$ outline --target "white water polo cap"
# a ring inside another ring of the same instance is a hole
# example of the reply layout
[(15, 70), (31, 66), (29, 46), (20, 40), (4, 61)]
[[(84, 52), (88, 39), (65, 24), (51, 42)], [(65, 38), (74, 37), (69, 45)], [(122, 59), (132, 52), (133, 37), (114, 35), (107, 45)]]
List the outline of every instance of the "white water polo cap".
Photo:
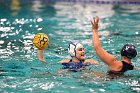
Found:
[(76, 42), (71, 42), (68, 47), (68, 53), (69, 53), (71, 57), (76, 57), (76, 49), (83, 47), (84, 46), (80, 43)]

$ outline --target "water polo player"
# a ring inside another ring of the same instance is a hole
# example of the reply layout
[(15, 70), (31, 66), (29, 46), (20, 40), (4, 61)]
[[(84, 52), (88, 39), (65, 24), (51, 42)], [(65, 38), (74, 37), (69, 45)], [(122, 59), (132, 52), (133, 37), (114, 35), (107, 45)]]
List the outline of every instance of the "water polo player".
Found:
[[(59, 61), (62, 63), (63, 67), (63, 68), (78, 69), (83, 67), (87, 65), (87, 64), (84, 63), (88, 63), (99, 64), (96, 60), (90, 59), (86, 59), (85, 56), (85, 52), (84, 48), (82, 44), (77, 42), (71, 42), (68, 47), (68, 53), (70, 54), (71, 58), (72, 59), (66, 59)], [(43, 51), (45, 50), (39, 50), (38, 48), (38, 57), (40, 61), (45, 62), (44, 56), (43, 55)]]
[(61, 61), (60, 61), (64, 67), (64, 68), (77, 69), (81, 68), (87, 64), (84, 63), (90, 63), (97, 64), (99, 63), (95, 60), (91, 59), (86, 59), (85, 56), (85, 52), (84, 48), (82, 44), (77, 42), (71, 42), (68, 47), (68, 53), (70, 54), (71, 58), (72, 59), (65, 59)]
[(129, 70), (133, 70), (134, 68), (134, 66), (132, 64), (131, 59), (136, 57), (137, 53), (136, 48), (134, 45), (130, 44), (128, 44), (124, 45), (121, 51), (121, 56), (122, 60), (121, 61), (117, 60), (114, 56), (110, 54), (102, 48), (99, 38), (98, 33), (98, 27), (99, 17), (96, 17), (95, 19), (91, 21), (92, 25), (92, 32), (93, 30), (92, 39), (94, 48), (96, 52), (96, 53), (101, 60), (108, 65), (109, 69), (109, 74), (113, 73), (114, 74), (118, 73), (122, 73), (122, 74), (127, 71)]

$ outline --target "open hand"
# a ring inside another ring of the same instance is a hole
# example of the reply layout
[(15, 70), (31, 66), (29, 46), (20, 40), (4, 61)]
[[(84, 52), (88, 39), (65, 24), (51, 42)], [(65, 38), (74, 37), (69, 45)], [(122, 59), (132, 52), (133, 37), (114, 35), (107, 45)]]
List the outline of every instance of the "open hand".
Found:
[(92, 26), (92, 30), (98, 30), (98, 26), (99, 18), (97, 15), (96, 18), (92, 20), (91, 21)]

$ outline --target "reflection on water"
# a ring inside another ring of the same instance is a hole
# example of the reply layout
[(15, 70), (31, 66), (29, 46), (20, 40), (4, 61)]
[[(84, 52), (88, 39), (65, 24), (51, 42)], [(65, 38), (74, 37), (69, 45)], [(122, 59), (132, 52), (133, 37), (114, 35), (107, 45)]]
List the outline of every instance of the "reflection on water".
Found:
[(19, 0), (12, 0), (11, 5), (11, 10), (13, 11), (12, 14), (13, 16), (17, 15), (17, 11), (18, 12), (20, 8), (20, 4)]
[(37, 12), (41, 11), (42, 3), (41, 1), (37, 0), (35, 1), (33, 1), (32, 10)]
[[(127, 91), (136, 92), (140, 92), (139, 90), (140, 85), (139, 80), (139, 71), (134, 71), (126, 73), (126, 75), (132, 75), (132, 77), (128, 78), (108, 79), (110, 78), (106, 77), (107, 66), (102, 63), (95, 54), (92, 46), (91, 37), (92, 34), (91, 29), (90, 20), (97, 15), (101, 17), (99, 32), (101, 42), (105, 49), (109, 52), (113, 54), (118, 58), (120, 55), (120, 49), (124, 43), (132, 43), (137, 46), (139, 52), (139, 48), (140, 42), (139, 43), (140, 36), (139, 38), (140, 33), (139, 28), (140, 21), (139, 12), (139, 6), (121, 5), (111, 5), (97, 4), (65, 3), (61, 2), (51, 3), (51, 4), (41, 0), (31, 0), (24, 2), (21, 0), (13, 0), (10, 2), (4, 3), (0, 3), (0, 61), (0, 79), (1, 77), (0, 86), (0, 92), (16, 92), (18, 89), (18, 92), (35, 92), (35, 91), (40, 93), (45, 92), (62, 92), (67, 92), (71, 91), (75, 93), (75, 91), (83, 92), (112, 92), (120, 90), (124, 92)], [(86, 71), (77, 72), (75, 73), (71, 72), (65, 73), (67, 71), (59, 71), (61, 65), (58, 61), (65, 58), (65, 57), (69, 57), (67, 51), (67, 46), (70, 40), (78, 40), (82, 42), (86, 48), (86, 54), (88, 58), (94, 58), (100, 62), (100, 66), (92, 66)], [(40, 32), (44, 32), (49, 36), (50, 42), (49, 48), (45, 50), (44, 54), (48, 64), (43, 64), (37, 60), (37, 49), (33, 46), (32, 42), (32, 38), (35, 34)], [(136, 62), (133, 64), (140, 67), (139, 61), (139, 54), (138, 57), (132, 61)], [(99, 72), (98, 75), (92, 72), (94, 71)]]

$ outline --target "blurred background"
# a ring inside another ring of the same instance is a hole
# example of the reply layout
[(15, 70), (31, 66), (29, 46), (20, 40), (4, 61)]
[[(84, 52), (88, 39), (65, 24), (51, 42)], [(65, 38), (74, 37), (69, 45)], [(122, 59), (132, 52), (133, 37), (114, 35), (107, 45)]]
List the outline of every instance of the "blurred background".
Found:
[[(139, 77), (140, 73), (139, 71), (129, 71), (125, 74), (131, 76), (129, 77), (115, 79), (111, 79), (107, 77), (106, 73), (108, 70), (107, 66), (96, 56), (91, 40), (92, 36), (90, 20), (96, 16), (99, 16), (101, 20), (100, 21), (99, 34), (102, 45), (108, 52), (112, 54), (118, 59), (120, 59), (120, 50), (124, 44), (129, 43), (133, 43), (137, 48), (138, 52), (138, 56), (132, 60), (134, 65), (140, 68), (140, 61), (139, 57), (140, 45), (140, 5), (140, 0), (0, 0), (0, 80), (0, 93), (25, 93), (29, 92), (38, 93), (76, 93), (77, 91), (80, 93), (99, 93), (103, 92), (110, 93), (121, 93), (128, 92), (126, 93), (140, 92), (140, 81)], [(99, 61), (100, 65), (92, 65), (85, 70), (76, 73), (72, 72), (68, 72), (62, 71), (59, 73), (62, 67), (59, 61), (66, 58), (70, 58), (67, 52), (67, 47), (70, 41), (77, 40), (80, 42), (82, 42), (85, 48), (87, 58), (92, 58)], [(47, 63), (43, 64), (38, 60), (37, 55), (37, 49), (33, 46), (32, 41), (33, 36), (40, 32), (46, 33), (49, 37), (50, 41), (49, 47), (44, 52), (45, 59)], [(96, 76), (91, 72), (95, 72), (93, 71), (105, 74), (105, 76)]]

